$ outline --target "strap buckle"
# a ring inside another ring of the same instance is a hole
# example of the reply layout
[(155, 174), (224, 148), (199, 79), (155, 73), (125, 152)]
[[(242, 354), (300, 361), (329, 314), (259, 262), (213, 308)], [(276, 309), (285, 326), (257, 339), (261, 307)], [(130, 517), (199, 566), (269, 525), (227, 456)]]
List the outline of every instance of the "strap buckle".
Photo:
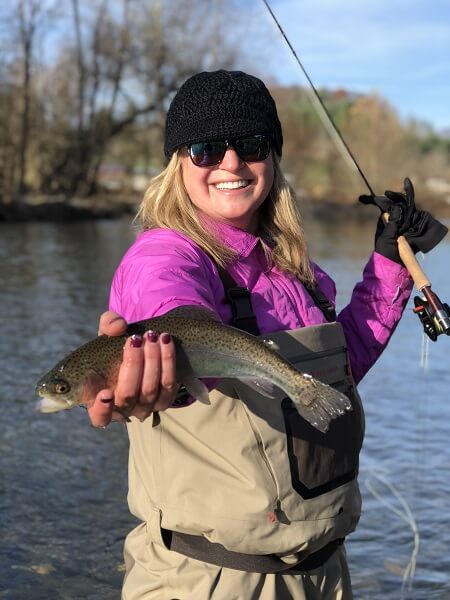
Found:
[(251, 297), (249, 291), (245, 288), (239, 287), (227, 289), (227, 297), (231, 304), (234, 319), (237, 321), (250, 318), (254, 316), (251, 301)]

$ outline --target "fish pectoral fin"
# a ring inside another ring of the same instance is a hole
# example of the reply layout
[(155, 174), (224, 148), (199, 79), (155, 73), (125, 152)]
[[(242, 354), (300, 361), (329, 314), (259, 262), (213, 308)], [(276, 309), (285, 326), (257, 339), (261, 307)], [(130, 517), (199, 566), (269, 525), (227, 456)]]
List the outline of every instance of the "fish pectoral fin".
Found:
[(199, 401), (206, 405), (210, 405), (209, 395), (209, 391), (207, 387), (204, 382), (197, 378), (192, 377), (184, 380), (183, 383), (190, 395), (195, 398)]
[(257, 379), (237, 378), (255, 391), (264, 396), (272, 399), (275, 397), (274, 386), (272, 383), (264, 379)]

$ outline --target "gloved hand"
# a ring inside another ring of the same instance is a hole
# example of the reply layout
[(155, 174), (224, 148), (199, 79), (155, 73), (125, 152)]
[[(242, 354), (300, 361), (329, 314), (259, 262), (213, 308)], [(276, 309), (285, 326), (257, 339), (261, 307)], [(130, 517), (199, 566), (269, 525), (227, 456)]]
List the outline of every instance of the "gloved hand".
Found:
[(406, 178), (404, 182), (404, 192), (386, 191), (384, 196), (373, 196), (363, 195), (358, 198), (363, 204), (375, 204), (380, 208), (381, 212), (389, 214), (389, 220), (386, 225), (381, 215), (378, 222), (375, 237), (375, 250), (384, 256), (402, 265), (398, 249), (397, 239), (400, 235), (404, 235), (414, 253), (421, 251), (425, 253), (431, 250), (444, 238), (448, 229), (428, 212), (417, 209), (415, 205), (414, 188), (410, 179)]

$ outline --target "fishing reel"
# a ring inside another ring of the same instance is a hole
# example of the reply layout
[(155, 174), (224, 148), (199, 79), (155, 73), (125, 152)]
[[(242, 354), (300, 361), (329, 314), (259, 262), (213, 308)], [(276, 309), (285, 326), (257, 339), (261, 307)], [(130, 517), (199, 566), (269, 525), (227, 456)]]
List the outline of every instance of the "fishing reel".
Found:
[(437, 340), (438, 335), (443, 334), (450, 335), (450, 308), (447, 303), (442, 303), (434, 292), (428, 287), (422, 289), (423, 297), (415, 296), (414, 301), (415, 309), (414, 307), (413, 312), (418, 315), (424, 329), (425, 334), (433, 341)]

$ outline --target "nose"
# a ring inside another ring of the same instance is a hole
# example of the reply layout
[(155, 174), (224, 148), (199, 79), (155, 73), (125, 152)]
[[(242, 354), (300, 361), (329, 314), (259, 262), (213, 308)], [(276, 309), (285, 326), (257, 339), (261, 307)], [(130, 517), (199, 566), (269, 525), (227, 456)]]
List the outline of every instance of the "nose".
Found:
[(244, 163), (235, 150), (232, 146), (229, 146), (226, 151), (223, 159), (220, 165), (220, 168), (230, 171), (238, 170), (241, 169)]

